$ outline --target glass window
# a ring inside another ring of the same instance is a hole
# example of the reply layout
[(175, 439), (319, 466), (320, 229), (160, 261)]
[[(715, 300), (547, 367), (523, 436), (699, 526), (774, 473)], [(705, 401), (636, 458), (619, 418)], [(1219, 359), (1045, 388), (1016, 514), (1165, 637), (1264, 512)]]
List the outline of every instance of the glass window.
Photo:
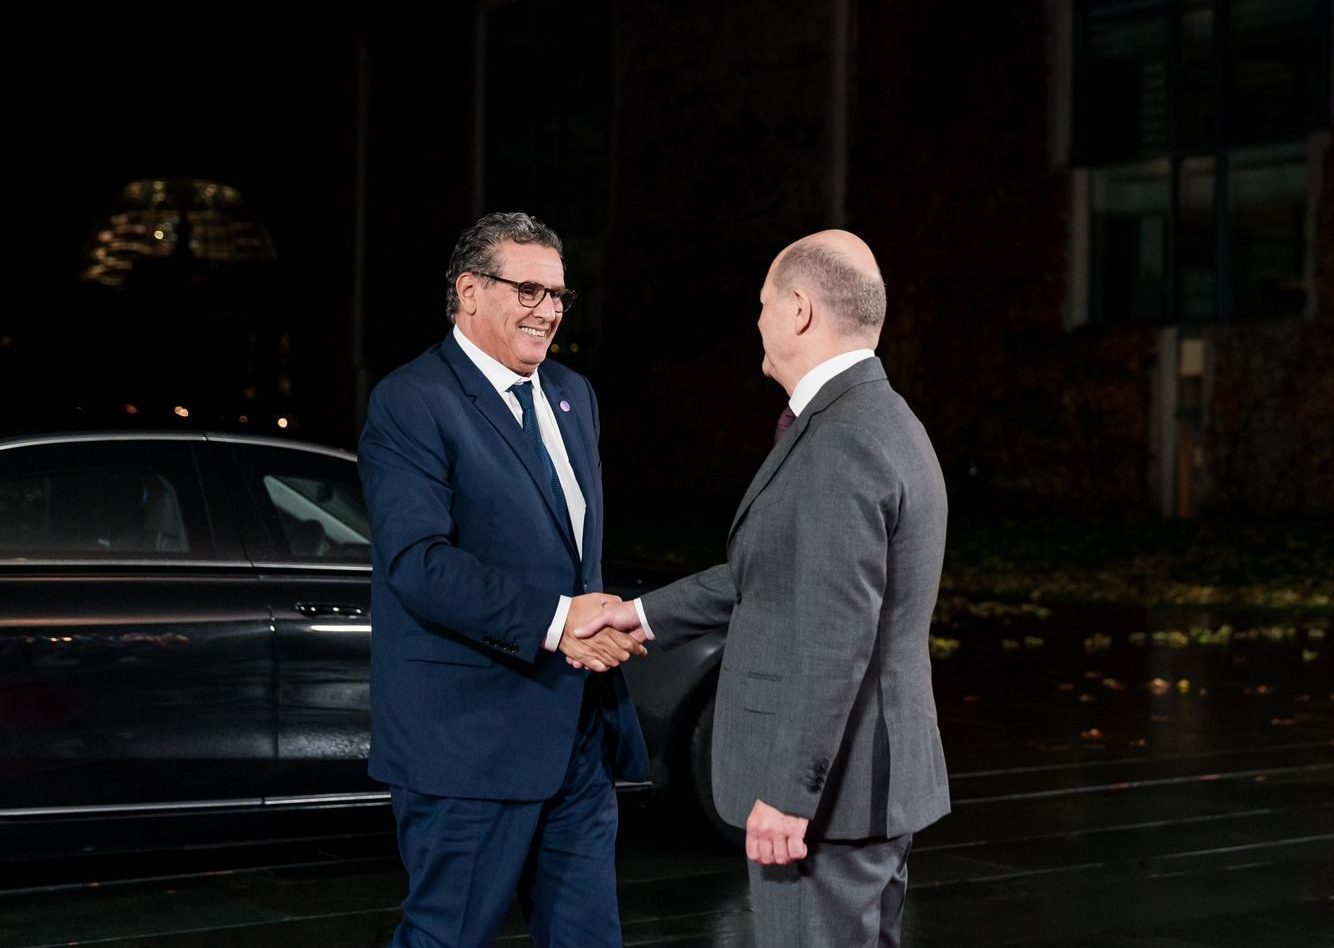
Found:
[(1271, 146), (1236, 151), (1233, 155), (1229, 175), (1233, 261), (1234, 313), (1240, 317), (1291, 316), (1303, 313), (1307, 302), (1307, 286), (1303, 276), (1306, 257), (1306, 205), (1308, 186), (1307, 157), (1303, 146)]
[(320, 479), (277, 474), (265, 474), (262, 479), (264, 490), (275, 511), (287, 548), (293, 557), (342, 557), (369, 548), (369, 527), (360, 492), (347, 485)]
[(48, 479), (43, 477), (13, 477), (0, 480), (0, 550), (11, 551), (35, 550), (44, 542), (49, 532), (50, 504), (50, 485)]
[(307, 451), (238, 444), (234, 448), (263, 524), (263, 533), (251, 539), (253, 558), (289, 562), (326, 561), (369, 564), (370, 528), (354, 461)]
[(1320, 22), (1320, 6), (1325, 4), (1327, 17), (1328, 0), (1231, 0), (1227, 50), (1228, 72), (1229, 139), (1231, 143), (1260, 143), (1297, 139), (1308, 130), (1328, 124), (1327, 97), (1329, 26)]
[(1084, 0), (1077, 7), (1075, 133), (1075, 160), (1090, 167), (1090, 316), (1093, 321), (1191, 324), (1232, 317), (1259, 318), (1301, 314), (1307, 299), (1305, 224), (1309, 195), (1305, 138), (1309, 131), (1328, 125), (1328, 7), (1312, 0)]
[[(121, 443), (89, 442), (0, 450), (0, 558), (92, 557), (133, 558), (211, 554), (193, 470), (186, 455), (177, 462), (154, 463), (159, 446), (144, 448)], [(165, 447), (169, 453), (189, 450), (182, 446)]]
[(1109, 162), (1165, 154), (1168, 146), (1167, 101), (1167, 64), (1171, 31), (1165, 8), (1160, 5), (1124, 4), (1089, 4), (1084, 7), (1080, 90), (1081, 98), (1076, 127), (1081, 130), (1079, 149), (1086, 157)]
[(1168, 164), (1162, 161), (1094, 171), (1092, 182), (1092, 268), (1091, 272), (1093, 319), (1118, 322), (1156, 322), (1162, 320), (1165, 310), (1167, 251), (1166, 221), (1169, 207)]
[(1176, 266), (1176, 297), (1174, 310), (1178, 322), (1196, 322), (1211, 319), (1217, 315), (1215, 181), (1214, 160), (1212, 156), (1183, 159), (1179, 166), (1179, 192), (1175, 234)]
[[(1320, 0), (1231, 0), (1217, 5), (1223, 18), (1218, 21), (1215, 0), (1083, 0), (1079, 7), (1075, 160), (1089, 164), (1104, 164), (1192, 151), (1207, 151), (1219, 145), (1292, 141), (1328, 124), (1328, 23)], [(1219, 105), (1224, 109), (1225, 121), (1220, 124)]]
[[(1195, 151), (1211, 149), (1218, 136), (1218, 98), (1215, 77), (1215, 45), (1216, 33), (1212, 0), (1190, 0), (1181, 4), (1179, 32), (1179, 63), (1177, 70), (1176, 120), (1174, 130), (1178, 150)], [(1170, 124), (1172, 118), (1167, 111), (1168, 100), (1164, 98), (1164, 124)]]

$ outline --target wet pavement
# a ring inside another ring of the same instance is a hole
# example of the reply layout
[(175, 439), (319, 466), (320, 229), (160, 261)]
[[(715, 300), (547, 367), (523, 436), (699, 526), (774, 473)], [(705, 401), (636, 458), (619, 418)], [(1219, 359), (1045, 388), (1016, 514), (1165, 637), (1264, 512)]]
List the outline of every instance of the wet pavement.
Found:
[[(1334, 702), (1328, 615), (1261, 612), (1220, 615), (1201, 609), (1060, 608), (945, 602), (935, 642), (937, 694), (956, 807), (950, 816), (916, 838), (904, 940), (912, 948), (1230, 948), (1317, 948), (1334, 945)], [(56, 862), (0, 863), (0, 944), (9, 948), (76, 943), (139, 948), (212, 948), (216, 946), (367, 948), (388, 943), (405, 885), (383, 809), (349, 808), (257, 828), (251, 823), (224, 828), (215, 844), (134, 855), (96, 855)], [(686, 813), (643, 796), (623, 799), (619, 873), (625, 943), (640, 946), (751, 946), (744, 859)], [(522, 921), (514, 912), (498, 945), (528, 944)]]

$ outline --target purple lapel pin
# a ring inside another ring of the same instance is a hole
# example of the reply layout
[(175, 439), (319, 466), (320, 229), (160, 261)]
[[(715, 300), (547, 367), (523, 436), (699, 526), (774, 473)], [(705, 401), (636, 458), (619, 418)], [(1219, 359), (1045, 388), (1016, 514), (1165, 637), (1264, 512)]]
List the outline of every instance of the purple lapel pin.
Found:
[(562, 411), (567, 413), (571, 411), (571, 407), (570, 403), (566, 400), (562, 400), (559, 404)]

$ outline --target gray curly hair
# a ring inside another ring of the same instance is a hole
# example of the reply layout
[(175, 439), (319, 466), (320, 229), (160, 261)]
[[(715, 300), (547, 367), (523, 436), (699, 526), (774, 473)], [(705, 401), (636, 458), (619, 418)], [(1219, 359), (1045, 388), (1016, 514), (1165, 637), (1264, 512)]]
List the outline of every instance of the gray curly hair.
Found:
[(446, 275), (447, 285), (447, 313), (452, 324), (461, 303), (455, 288), (458, 277), (465, 272), (480, 273), (496, 269), (497, 246), (507, 241), (519, 244), (536, 244), (554, 249), (564, 263), (562, 242), (554, 231), (537, 219), (523, 212), (494, 212), (484, 216), (463, 232), (454, 248)]

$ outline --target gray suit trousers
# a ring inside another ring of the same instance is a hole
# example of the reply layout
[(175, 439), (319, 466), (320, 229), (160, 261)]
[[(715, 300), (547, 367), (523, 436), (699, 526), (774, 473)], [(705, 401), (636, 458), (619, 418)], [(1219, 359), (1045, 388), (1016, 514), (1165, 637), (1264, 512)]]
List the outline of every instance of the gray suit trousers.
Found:
[(888, 839), (850, 841), (808, 840), (809, 855), (803, 861), (785, 866), (764, 866), (748, 861), (756, 948), (899, 948), (901, 941), (901, 924), (908, 879), (907, 860), (912, 841), (912, 833)]

